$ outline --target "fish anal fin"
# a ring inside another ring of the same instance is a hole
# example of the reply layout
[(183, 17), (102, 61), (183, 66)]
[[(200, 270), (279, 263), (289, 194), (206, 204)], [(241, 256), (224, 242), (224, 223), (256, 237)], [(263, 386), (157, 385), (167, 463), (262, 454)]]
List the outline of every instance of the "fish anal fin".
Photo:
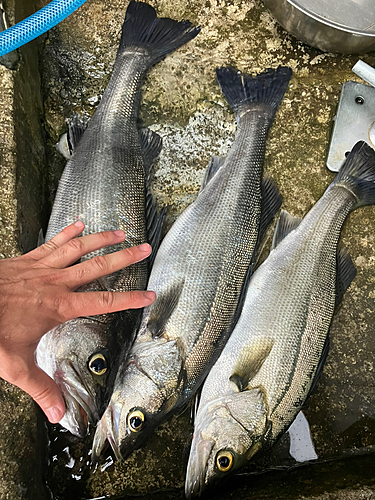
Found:
[(297, 228), (302, 220), (301, 218), (291, 216), (286, 210), (282, 210), (276, 226), (273, 238), (271, 249), (272, 250), (289, 234), (295, 229)]
[(147, 239), (152, 248), (152, 253), (149, 258), (149, 268), (152, 267), (161, 240), (161, 236), (166, 214), (166, 209), (164, 206), (159, 213), (157, 205), (152, 194), (150, 177), (152, 168), (162, 149), (162, 138), (155, 132), (148, 128), (142, 128), (139, 132), (140, 143), (144, 165), (145, 175), (146, 211), (146, 225)]
[(67, 139), (69, 150), (71, 155), (73, 154), (81, 139), (88, 125), (89, 120), (87, 116), (83, 115), (75, 114), (69, 123), (68, 128)]
[(199, 193), (200, 194), (210, 181), (215, 175), (219, 170), (224, 163), (226, 159), (226, 157), (217, 156), (213, 155), (206, 169), (205, 174)]
[(140, 143), (144, 162), (145, 166), (145, 170), (146, 178), (150, 173), (151, 168), (160, 154), (162, 149), (162, 138), (160, 135), (148, 128), (142, 128), (139, 132)]
[[(147, 223), (147, 229), (148, 241), (152, 248), (152, 252), (149, 258), (149, 268), (151, 269), (153, 265), (155, 258), (161, 242), (162, 236), (162, 232), (165, 220), (167, 210), (164, 206), (156, 216), (152, 218), (152, 224)], [(154, 209), (156, 213), (156, 205)]]
[(349, 287), (351, 283), (355, 277), (357, 272), (355, 267), (347, 250), (344, 244), (340, 243), (338, 247), (337, 253), (336, 264), (336, 299), (335, 304), (336, 308), (341, 302), (345, 292)]
[(264, 236), (266, 232), (268, 227), (272, 221), (276, 214), (280, 208), (283, 200), (281, 195), (276, 184), (272, 179), (268, 177), (264, 177), (261, 187), (262, 191), (262, 196), (261, 217), (259, 229), (259, 234), (258, 241), (260, 242)]
[(164, 331), (165, 326), (177, 305), (183, 289), (185, 279), (183, 278), (174, 284), (173, 284), (171, 288), (164, 293), (159, 294), (151, 310), (150, 316), (147, 325), (147, 327), (151, 334), (155, 338), (161, 336)]
[(250, 382), (257, 374), (270, 353), (274, 344), (274, 340), (267, 338), (260, 338), (247, 345), (242, 349), (230, 379), (238, 388), (239, 392), (247, 390)]

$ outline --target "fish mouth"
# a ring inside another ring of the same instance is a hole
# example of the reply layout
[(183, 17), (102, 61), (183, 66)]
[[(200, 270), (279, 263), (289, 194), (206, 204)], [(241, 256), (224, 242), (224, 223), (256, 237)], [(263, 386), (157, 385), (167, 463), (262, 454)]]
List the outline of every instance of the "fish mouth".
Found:
[(188, 500), (196, 496), (200, 496), (205, 487), (205, 482), (207, 463), (214, 445), (214, 441), (205, 440), (199, 442), (197, 447), (193, 448), (194, 442), (193, 442), (192, 449), (190, 453), (189, 461), (187, 469), (185, 485), (185, 495)]
[(94, 425), (99, 420), (99, 416), (94, 397), (91, 391), (84, 382), (82, 375), (76, 364), (69, 360), (64, 360), (60, 366), (60, 370), (54, 374), (54, 378), (61, 390), (65, 401), (66, 411), (64, 416), (59, 423), (74, 435), (78, 437), (83, 437), (87, 436), (89, 424)]
[(94, 463), (98, 462), (99, 458), (103, 451), (108, 441), (112, 449), (117, 460), (121, 461), (124, 457), (122, 455), (119, 444), (119, 429), (121, 409), (116, 403), (111, 403), (103, 415), (97, 426), (94, 438), (92, 452), (92, 462)]

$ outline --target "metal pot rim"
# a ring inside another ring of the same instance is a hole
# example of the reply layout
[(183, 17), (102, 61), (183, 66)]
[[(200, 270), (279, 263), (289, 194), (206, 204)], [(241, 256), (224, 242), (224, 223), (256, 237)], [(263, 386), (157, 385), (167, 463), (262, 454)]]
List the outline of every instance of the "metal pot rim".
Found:
[(293, 7), (294, 7), (309, 17), (330, 27), (343, 31), (353, 34), (362, 36), (375, 37), (375, 31), (361, 31), (335, 22), (321, 16), (298, 4), (297, 0), (285, 0)]

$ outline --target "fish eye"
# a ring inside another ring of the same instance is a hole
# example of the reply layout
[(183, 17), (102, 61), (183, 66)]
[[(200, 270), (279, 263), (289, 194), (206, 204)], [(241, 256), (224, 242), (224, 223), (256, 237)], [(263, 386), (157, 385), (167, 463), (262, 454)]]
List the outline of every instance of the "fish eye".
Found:
[(95, 375), (104, 375), (107, 371), (107, 363), (106, 359), (101, 353), (97, 353), (92, 356), (89, 360), (88, 365), (90, 371)]
[(229, 471), (232, 467), (233, 463), (233, 456), (231, 452), (227, 451), (219, 451), (216, 458), (216, 463), (217, 467), (221, 472), (225, 472)]
[(134, 432), (139, 432), (143, 427), (145, 418), (143, 413), (139, 410), (132, 410), (128, 415), (127, 420), (127, 424), (131, 431)]

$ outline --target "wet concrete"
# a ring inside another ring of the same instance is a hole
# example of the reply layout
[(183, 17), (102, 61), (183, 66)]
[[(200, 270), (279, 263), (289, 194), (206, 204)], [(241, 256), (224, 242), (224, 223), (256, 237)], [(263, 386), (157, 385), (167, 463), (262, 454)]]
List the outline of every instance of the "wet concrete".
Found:
[[(284, 208), (294, 215), (303, 216), (319, 198), (334, 176), (326, 170), (325, 163), (332, 123), (342, 84), (349, 79), (360, 81), (350, 70), (359, 57), (324, 54), (297, 41), (278, 26), (259, 0), (209, 0), (205, 2), (160, 0), (150, 2), (161, 16), (187, 19), (202, 26), (202, 32), (197, 38), (156, 66), (150, 73), (144, 88), (139, 120), (163, 136), (164, 148), (155, 172), (153, 187), (159, 205), (168, 204), (168, 226), (197, 195), (204, 170), (212, 154), (226, 154), (233, 139), (235, 120), (216, 83), (214, 70), (217, 66), (230, 64), (246, 72), (256, 73), (270, 66), (285, 64), (292, 67), (294, 75), (271, 130), (267, 146), (266, 170), (276, 181), (284, 198)], [(310, 423), (314, 445), (320, 460), (329, 461), (289, 472), (281, 471), (258, 476), (237, 476), (231, 479), (225, 489), (206, 498), (322, 498), (370, 499), (374, 497), (375, 398), (374, 373), (375, 336), (373, 317), (375, 293), (374, 207), (366, 207), (350, 215), (343, 231), (343, 238), (357, 267), (358, 273), (333, 321), (330, 353), (316, 389), (306, 404), (305, 413)], [(66, 128), (66, 121), (75, 111), (92, 115), (109, 79), (127, 2), (88, 0), (84, 6), (48, 34), (40, 51), (40, 68), (49, 173), (47, 202), (52, 202), (57, 183), (65, 162), (56, 150), (55, 143)], [(49, 483), (57, 499), (110, 497), (167, 490), (152, 498), (181, 498), (192, 425), (188, 411), (164, 425), (123, 464), (112, 464), (108, 453), (103, 464), (94, 472), (90, 467), (90, 439), (81, 442), (58, 431), (49, 435), (55, 440), (50, 456)], [(277, 464), (294, 465), (287, 453), (289, 443), (281, 441), (279, 456), (276, 451), (258, 460), (247, 472), (253, 472)], [(7, 257), (16, 251), (17, 215), (14, 211), (12, 222), (5, 226), (9, 249)], [(19, 154), (12, 138), (9, 143), (9, 156)], [(375, 66), (375, 53), (363, 56), (363, 60)], [(11, 176), (10, 193), (15, 188), (15, 178)], [(23, 401), (18, 401), (17, 411), (23, 411)], [(4, 83), (11, 77), (3, 70)], [(47, 221), (39, 211), (42, 224)], [(10, 205), (17, 198), (10, 196)]]

